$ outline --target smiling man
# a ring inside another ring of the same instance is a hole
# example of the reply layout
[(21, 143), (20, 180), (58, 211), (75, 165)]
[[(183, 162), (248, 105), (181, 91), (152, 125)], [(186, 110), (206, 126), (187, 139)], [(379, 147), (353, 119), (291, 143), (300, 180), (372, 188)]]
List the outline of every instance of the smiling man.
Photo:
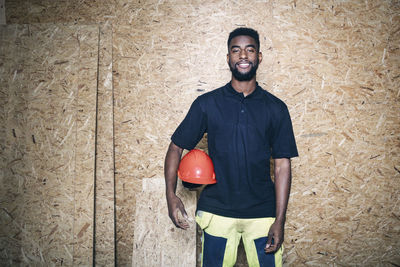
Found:
[[(208, 151), (214, 165), (217, 183), (205, 187), (201, 194), (197, 206), (196, 221), (203, 231), (202, 267), (234, 266), (237, 255), (237, 248), (242, 238), (249, 266), (282, 266), (282, 245), (284, 237), (284, 227), (291, 182), (291, 169), (290, 158), (298, 156), (291, 120), (287, 107), (282, 101), (260, 87), (256, 80), (257, 67), (262, 61), (258, 32), (249, 28), (237, 28), (229, 34), (227, 61), (232, 73), (231, 81), (222, 87), (200, 96), (194, 101), (187, 115), (172, 136), (165, 160), (166, 195), (170, 219), (178, 228), (188, 229), (187, 215), (182, 201), (176, 196), (177, 172), (183, 149), (192, 150), (206, 133), (208, 134)], [(274, 160), (274, 183), (270, 176), (270, 157)]]

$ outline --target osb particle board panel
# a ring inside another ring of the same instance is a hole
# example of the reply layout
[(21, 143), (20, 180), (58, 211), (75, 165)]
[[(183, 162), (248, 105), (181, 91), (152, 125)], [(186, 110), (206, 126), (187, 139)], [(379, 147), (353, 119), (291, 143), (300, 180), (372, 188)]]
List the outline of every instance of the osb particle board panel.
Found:
[(274, 82), (272, 92), (286, 101), (290, 107), (299, 149), (300, 158), (293, 160), (293, 183), (287, 221), (285, 262), (290, 266), (307, 265), (337, 265), (388, 266), (399, 263), (400, 238), (398, 227), (399, 201), (399, 164), (400, 160), (399, 137), (400, 114), (398, 77), (399, 73), (399, 54), (398, 50), (399, 36), (396, 32), (400, 25), (394, 4), (386, 1), (362, 2), (314, 1), (310, 3), (297, 1), (275, 2), (273, 11), (274, 23), (273, 40), (275, 57), (272, 74)]
[(7, 9), (6, 14), (6, 18), (7, 24), (18, 24), (41, 23), (99, 23), (109, 21), (115, 18), (115, 1), (69, 0), (71, 1), (63, 0), (54, 1), (50, 0), (19, 0), (17, 1), (7, 0), (5, 4)]
[[(265, 41), (262, 46), (268, 48), (267, 34), (270, 28), (265, 18), (269, 16), (269, 3), (258, 3), (253, 6), (247, 6), (243, 3), (231, 8), (227, 1), (200, 4), (196, 2), (187, 5), (181, 4), (174, 6), (169, 3), (154, 5), (144, 4), (131, 21), (132, 25), (122, 25), (114, 26), (113, 81), (115, 93), (115, 130), (117, 233), (118, 264), (129, 264), (131, 260), (126, 251), (131, 251), (136, 222), (132, 215), (136, 213), (135, 209), (136, 197), (142, 177), (154, 177), (163, 175), (164, 158), (172, 133), (184, 116), (193, 100), (199, 95), (223, 85), (229, 81), (230, 74), (226, 62), (226, 39), (231, 29), (235, 27), (235, 23), (250, 25), (263, 25), (261, 31)], [(248, 11), (254, 15), (238, 21), (241, 12)], [(268, 54), (264, 63), (268, 66), (270, 60)], [(219, 23), (223, 19), (227, 19), (227, 23)], [(264, 75), (264, 83), (269, 79)]]
[[(1, 205), (0, 226), (0, 240), (1, 254), (0, 258), (3, 265), (12, 263), (12, 259), (19, 259), (20, 250), (18, 246), (21, 239), (18, 235), (21, 231), (17, 224), (13, 224), (13, 220), (20, 211), (14, 212), (14, 215), (10, 214), (17, 208), (13, 199), (20, 194), (17, 190), (9, 190), (9, 188), (18, 188), (18, 176), (13, 179), (5, 178), (14, 174), (10, 171), (16, 166), (21, 165), (21, 153), (15, 149), (6, 151), (6, 147), (11, 145), (8, 141), (7, 132), (7, 127), (0, 127), (0, 142), (1, 146), (0, 161), (1, 166), (0, 177), (1, 186), (0, 187)], [(17, 69), (22, 63), (22, 57), (18, 58), (6, 57), (16, 52), (14, 47), (15, 39), (14, 32), (16, 31), (15, 27), (7, 27), (1, 26), (0, 37), (2, 41), (0, 45), (1, 60), (2, 64), (0, 70), (1, 93), (0, 96), (0, 119), (2, 125), (7, 125), (8, 117), (9, 112), (6, 112), (8, 104), (11, 100), (10, 93), (9, 94), (11, 82), (8, 78), (13, 71)], [(15, 159), (12, 163), (9, 159), (11, 155)], [(4, 186), (7, 182), (8, 186)], [(8, 248), (6, 251), (4, 248)]]
[(3, 193), (1, 197), (1, 262), (6, 265), (24, 264), (31, 265), (90, 265), (92, 260), (93, 197), (94, 159), (94, 140), (96, 99), (98, 27), (94, 26), (42, 25), (11, 25), (1, 27), (2, 40), (1, 45), (2, 79), (1, 94), (4, 105), (1, 123), (5, 128), (2, 134), (2, 158), (6, 160), (2, 170), (1, 186)]
[(114, 143), (113, 136), (113, 99), (112, 76), (112, 28), (111, 24), (107, 23), (100, 26), (99, 59), (98, 95), (97, 132), (96, 155), (96, 179), (95, 202), (95, 263), (99, 266), (113, 266), (115, 258), (115, 248), (114, 241), (115, 233), (114, 229), (115, 225), (114, 216), (114, 160), (113, 147)]
[(74, 182), (75, 211), (74, 216), (74, 265), (85, 265), (92, 262), (93, 244), (94, 184), (95, 136), (96, 114), (97, 75), (98, 61), (98, 46), (99, 26), (81, 26), (83, 28), (88, 27), (88, 33), (82, 36), (78, 36), (79, 40), (79, 53), (80, 51), (79, 72), (80, 79), (78, 82), (77, 106), (78, 114), (76, 122), (77, 140), (75, 144), (76, 161), (75, 166), (77, 175)]
[[(395, 169), (399, 162), (398, 137), (390, 136), (389, 132), (396, 131), (394, 125), (389, 123), (377, 130), (376, 126), (381, 115), (375, 111), (383, 106), (367, 105), (357, 112), (352, 108), (336, 113), (335, 120), (344, 122), (337, 125), (338, 129), (352, 128), (352, 135), (347, 135), (345, 131), (340, 134), (333, 134), (328, 131), (317, 131), (312, 134), (306, 134), (298, 136), (298, 142), (303, 153), (296, 163), (293, 174), (294, 179), (289, 207), (286, 236), (287, 240), (287, 261), (289, 265), (308, 264), (318, 265), (332, 263), (348, 265), (361, 262), (368, 267), (380, 261), (396, 261), (396, 254), (399, 246), (396, 215), (399, 211), (398, 202), (398, 181), (399, 174)], [(399, 124), (399, 104), (384, 110), (388, 122), (395, 121)], [(317, 119), (314, 114), (305, 116), (308, 121), (326, 120), (333, 119), (321, 117)], [(358, 247), (369, 252), (367, 256), (351, 248)], [(307, 167), (311, 161), (313, 168)]]
[[(55, 22), (62, 23), (95, 23), (110, 22), (114, 25), (132, 25), (138, 23), (142, 25), (149, 23), (159, 23), (175, 12), (181, 16), (183, 12), (187, 12), (202, 15), (201, 9), (208, 10), (208, 17), (211, 13), (216, 17), (222, 17), (228, 21), (239, 24), (254, 18), (244, 16), (237, 12), (232, 18), (230, 11), (241, 10), (247, 14), (254, 14), (263, 15), (265, 6), (272, 2), (267, 0), (258, 0), (251, 3), (243, 0), (237, 1), (233, 4), (229, 1), (206, 1), (194, 0), (196, 1), (174, 0), (160, 1), (156, 0), (146, 1), (134, 0), (136, 1), (110, 1), (74, 0), (69, 1), (63, 0), (54, 1), (48, 0), (19, 0), (17, 1), (7, 0), (5, 4), (7, 9), (6, 16), (7, 23), (12, 24), (43, 23)], [(197, 18), (195, 16), (191, 19), (200, 20), (205, 20), (209, 17)], [(182, 18), (176, 17), (172, 20), (183, 22)], [(261, 16), (256, 16), (259, 20), (262, 21)]]
[(133, 245), (132, 266), (188, 266), (196, 266), (196, 224), (194, 220), (196, 205), (196, 192), (185, 189), (178, 182), (178, 195), (185, 204), (185, 208), (191, 221), (188, 229), (184, 230), (176, 228), (168, 217), (168, 211), (165, 199), (165, 185), (164, 178), (148, 178), (142, 180), (143, 184), (142, 189), (136, 196), (135, 230)]
[[(347, 101), (368, 102), (394, 98), (398, 92), (393, 84), (387, 85), (393, 72), (398, 73), (396, 67), (386, 65), (393, 56), (391, 52), (396, 48), (388, 46), (391, 34), (396, 31), (398, 21), (393, 20), (395, 12), (393, 5), (386, 1), (376, 1), (372, 4), (356, 1), (341, 3), (321, 1), (312, 1), (314, 3), (298, 2), (294, 8), (293, 1), (287, 1), (286, 5), (282, 3), (274, 5), (274, 20), (275, 24), (273, 36), (276, 58), (273, 68), (276, 77), (274, 86), (275, 92), (282, 92), (284, 83), (298, 90), (294, 96), (308, 101), (329, 102), (336, 102), (342, 104)], [(297, 102), (296, 97), (291, 100)]]

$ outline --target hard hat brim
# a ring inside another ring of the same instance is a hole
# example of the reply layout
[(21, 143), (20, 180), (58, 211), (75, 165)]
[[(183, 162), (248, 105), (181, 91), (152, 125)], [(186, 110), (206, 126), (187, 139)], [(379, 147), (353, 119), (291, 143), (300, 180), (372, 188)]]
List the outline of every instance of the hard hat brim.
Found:
[(217, 183), (216, 179), (202, 178), (189, 178), (179, 177), (179, 174), (178, 176), (182, 181), (195, 184), (213, 184)]

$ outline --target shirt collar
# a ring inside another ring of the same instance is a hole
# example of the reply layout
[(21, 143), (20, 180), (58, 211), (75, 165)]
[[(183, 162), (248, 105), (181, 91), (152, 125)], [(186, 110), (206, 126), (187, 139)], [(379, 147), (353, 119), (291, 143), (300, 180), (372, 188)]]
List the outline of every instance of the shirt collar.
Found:
[(231, 84), (231, 82), (230, 82), (225, 85), (225, 90), (226, 95), (241, 99), (246, 98), (257, 98), (261, 96), (261, 91), (263, 90), (258, 84), (258, 82), (256, 82), (256, 87), (254, 91), (250, 94), (245, 97), (243, 93), (240, 93), (235, 90)]

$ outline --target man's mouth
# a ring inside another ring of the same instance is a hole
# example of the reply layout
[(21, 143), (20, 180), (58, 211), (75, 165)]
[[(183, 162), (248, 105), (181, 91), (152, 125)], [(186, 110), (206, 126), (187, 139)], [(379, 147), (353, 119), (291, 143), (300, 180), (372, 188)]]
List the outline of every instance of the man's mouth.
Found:
[(250, 65), (250, 63), (248, 62), (241, 62), (236, 64), (238, 68), (243, 69), (247, 69)]

